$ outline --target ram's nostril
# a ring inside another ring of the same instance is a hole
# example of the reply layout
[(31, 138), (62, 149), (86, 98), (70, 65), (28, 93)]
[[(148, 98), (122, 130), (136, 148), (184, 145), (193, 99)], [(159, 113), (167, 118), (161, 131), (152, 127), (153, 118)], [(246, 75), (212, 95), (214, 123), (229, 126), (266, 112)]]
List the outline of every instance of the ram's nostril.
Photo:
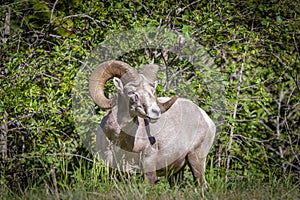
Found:
[(160, 118), (161, 114), (160, 108), (156, 105), (151, 106), (148, 110), (148, 117), (151, 119), (156, 120)]
[(154, 109), (154, 108), (151, 110), (154, 114), (159, 115), (160, 115), (160, 110)]

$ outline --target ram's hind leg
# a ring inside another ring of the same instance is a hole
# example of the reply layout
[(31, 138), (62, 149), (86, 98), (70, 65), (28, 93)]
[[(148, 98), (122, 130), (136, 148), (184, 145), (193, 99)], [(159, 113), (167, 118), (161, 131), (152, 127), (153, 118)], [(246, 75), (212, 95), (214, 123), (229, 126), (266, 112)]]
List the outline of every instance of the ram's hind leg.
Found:
[(205, 173), (206, 157), (200, 158), (199, 157), (197, 154), (197, 152), (192, 152), (188, 154), (188, 164), (191, 169), (194, 179), (196, 185), (200, 184), (202, 188), (207, 188), (207, 186), (205, 178)]

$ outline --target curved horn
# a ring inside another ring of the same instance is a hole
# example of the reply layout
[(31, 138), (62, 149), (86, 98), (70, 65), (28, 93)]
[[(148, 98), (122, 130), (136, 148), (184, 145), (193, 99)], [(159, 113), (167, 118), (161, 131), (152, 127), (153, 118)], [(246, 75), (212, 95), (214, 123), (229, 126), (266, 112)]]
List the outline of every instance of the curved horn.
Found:
[(162, 103), (157, 100), (157, 104), (159, 107), (161, 111), (161, 113), (163, 113), (167, 111), (176, 101), (178, 97), (176, 96), (173, 97), (169, 100), (163, 103)]
[(107, 61), (100, 64), (93, 72), (90, 77), (89, 82), (89, 90), (92, 97), (94, 101), (99, 107), (103, 109), (107, 109), (111, 108), (111, 100), (104, 96), (104, 86), (106, 82), (110, 79), (114, 77), (117, 77), (121, 79), (124, 85), (129, 82), (133, 80), (136, 80), (139, 76), (136, 70), (126, 63), (120, 61), (112, 60), (111, 61)]

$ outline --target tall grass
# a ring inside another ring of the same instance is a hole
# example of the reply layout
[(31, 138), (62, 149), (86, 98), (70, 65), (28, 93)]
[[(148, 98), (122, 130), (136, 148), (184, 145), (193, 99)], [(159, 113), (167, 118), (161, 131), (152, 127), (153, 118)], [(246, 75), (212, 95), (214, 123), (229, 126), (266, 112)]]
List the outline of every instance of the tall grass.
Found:
[(226, 183), (221, 171), (208, 164), (206, 173), (209, 189), (202, 192), (201, 188), (197, 187), (193, 185), (192, 176), (188, 168), (186, 168), (185, 175), (185, 179), (183, 183), (170, 187), (167, 180), (163, 177), (155, 186), (150, 186), (143, 181), (143, 176), (136, 174), (127, 174), (123, 176), (119, 176), (117, 172), (109, 170), (107, 166), (95, 161), (91, 161), (81, 158), (77, 158), (76, 161), (68, 159), (62, 159), (56, 169), (50, 168), (46, 174), (38, 179), (28, 179), (26, 188), (19, 187), (9, 188), (3, 185), (1, 199), (96, 199), (189, 199), (300, 199), (300, 183), (294, 182), (288, 177), (279, 178), (271, 175), (265, 176), (259, 176), (248, 172), (247, 175), (239, 175), (234, 171), (231, 172)]

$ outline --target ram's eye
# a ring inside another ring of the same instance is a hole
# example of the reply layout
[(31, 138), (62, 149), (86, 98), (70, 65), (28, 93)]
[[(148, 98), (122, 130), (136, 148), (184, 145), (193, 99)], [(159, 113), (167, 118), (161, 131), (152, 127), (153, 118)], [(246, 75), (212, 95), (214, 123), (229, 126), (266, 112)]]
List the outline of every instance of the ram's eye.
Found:
[(133, 92), (129, 92), (128, 95), (128, 97), (131, 99), (129, 100), (136, 101), (139, 99), (139, 95), (137, 93)]
[(136, 102), (139, 98), (138, 94), (135, 93), (134, 95), (134, 99)]
[(127, 94), (130, 98), (134, 96), (135, 94), (136, 93), (129, 91), (131, 92), (127, 92)]
[(132, 91), (126, 91), (127, 95), (130, 96), (134, 94), (134, 92)]

